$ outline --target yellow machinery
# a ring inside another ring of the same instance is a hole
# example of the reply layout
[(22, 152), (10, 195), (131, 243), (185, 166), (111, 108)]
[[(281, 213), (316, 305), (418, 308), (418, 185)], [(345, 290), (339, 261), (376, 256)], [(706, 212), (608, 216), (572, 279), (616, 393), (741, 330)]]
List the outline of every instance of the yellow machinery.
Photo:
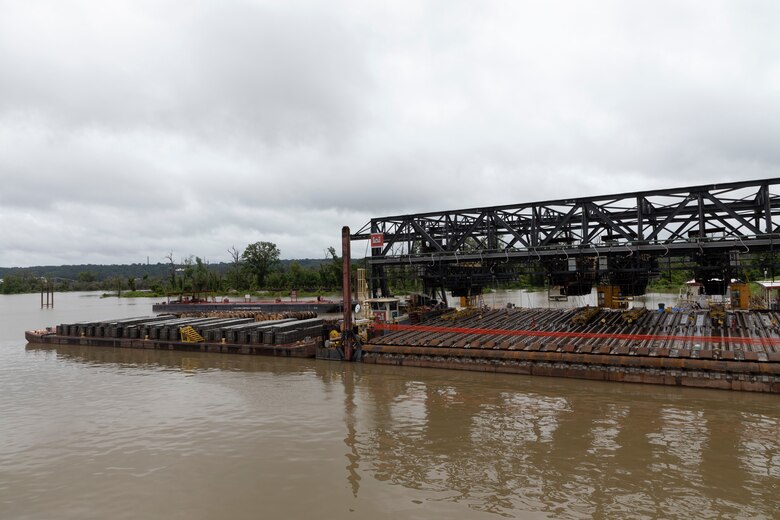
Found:
[(460, 308), (467, 308), (486, 307), (484, 297), (481, 293), (477, 295), (465, 296), (460, 296)]
[(477, 305), (477, 297), (475, 296), (461, 296), (460, 299), (460, 307), (465, 308), (469, 308), (476, 307)]
[(371, 317), (369, 305), (365, 305), (365, 301), (369, 298), (368, 284), (366, 278), (366, 270), (362, 268), (357, 268), (357, 275), (356, 289), (357, 293), (357, 301), (361, 303), (361, 314), (363, 318), (369, 318)]
[(602, 308), (619, 309), (628, 309), (629, 299), (622, 297), (619, 286), (611, 285), (599, 285), (597, 288), (598, 307)]
[(200, 342), (205, 342), (205, 338), (200, 335), (193, 327), (188, 325), (179, 329), (181, 340), (183, 342), (191, 342), (195, 343)]
[(749, 308), (750, 292), (749, 285), (744, 283), (734, 283), (729, 286), (731, 295), (731, 309), (741, 309), (745, 310)]
[(359, 319), (355, 321), (356, 332), (359, 340), (364, 343), (368, 341), (369, 335), (369, 329), (372, 323), (371, 319)]
[[(367, 342), (369, 338), (369, 329), (372, 323), (372, 321), (368, 319), (357, 319), (353, 325), (353, 331), (356, 335), (356, 339), (363, 343)], [(330, 331), (327, 346), (334, 348), (342, 346), (342, 341), (344, 330), (343, 320), (339, 324), (340, 331), (335, 329)]]
[(337, 331), (336, 329), (330, 331), (329, 336), (329, 342), (328, 346), (335, 348), (341, 345), (342, 334)]
[(711, 319), (718, 323), (721, 327), (725, 321), (726, 316), (726, 312), (724, 304), (717, 304), (711, 303), (709, 306), (709, 315)]

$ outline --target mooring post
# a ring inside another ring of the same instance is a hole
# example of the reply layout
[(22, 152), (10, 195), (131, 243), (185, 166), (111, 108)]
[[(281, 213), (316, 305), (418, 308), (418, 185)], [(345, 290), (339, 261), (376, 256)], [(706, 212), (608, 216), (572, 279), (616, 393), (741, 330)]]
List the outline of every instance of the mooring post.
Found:
[(351, 261), (350, 242), (350, 230), (348, 226), (342, 227), (343, 285), (343, 314), (342, 337), (342, 343), (344, 351), (344, 357), (346, 361), (352, 361), (352, 318), (351, 295), (351, 274), (350, 265)]
[[(46, 308), (54, 308), (54, 297), (53, 284), (48, 280), (44, 283), (43, 281), (41, 284), (41, 309)], [(44, 302), (44, 291), (46, 295), (45, 305)]]

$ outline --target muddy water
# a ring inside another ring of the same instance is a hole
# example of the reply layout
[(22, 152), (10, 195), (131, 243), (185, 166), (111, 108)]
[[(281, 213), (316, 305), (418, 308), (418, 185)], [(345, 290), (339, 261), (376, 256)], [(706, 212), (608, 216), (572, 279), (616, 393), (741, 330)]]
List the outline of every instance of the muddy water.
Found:
[(774, 518), (780, 507), (780, 399), (776, 396), (451, 371), (340, 364), (336, 362), (79, 347), (46, 348), (24, 345), (23, 330), (62, 322), (150, 314), (151, 301), (107, 300), (75, 294), (59, 296), (56, 310), (38, 310), (37, 296), (0, 297), (0, 519), (190, 518), (420, 518)]

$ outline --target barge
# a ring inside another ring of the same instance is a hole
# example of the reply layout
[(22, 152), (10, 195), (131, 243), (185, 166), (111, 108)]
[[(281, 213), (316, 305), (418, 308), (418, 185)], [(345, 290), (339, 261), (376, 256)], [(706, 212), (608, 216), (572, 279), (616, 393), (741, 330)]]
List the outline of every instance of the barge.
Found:
[(345, 359), (345, 350), (327, 340), (334, 324), (319, 318), (283, 318), (257, 322), (254, 317), (219, 316), (203, 317), (153, 316), (112, 321), (63, 324), (45, 331), (28, 331), (26, 337), (30, 343), (80, 345), (306, 357), (331, 360), (353, 360), (365, 363), (523, 374), (730, 390), (780, 393), (780, 311), (664, 310), (633, 309), (625, 312), (584, 306), (578, 309), (499, 309), (473, 308), (434, 314), (419, 322), (400, 323), (373, 321), (368, 339), (356, 347), (352, 359)]
[(191, 351), (296, 357), (314, 357), (317, 347), (322, 345), (323, 320), (318, 318), (303, 319), (287, 318), (256, 322), (254, 318), (182, 318), (172, 315), (163, 315), (116, 320), (62, 324), (50, 329), (27, 331), (24, 336), (29, 343), (52, 345), (86, 345), (98, 347), (111, 347)]
[(293, 312), (315, 312), (319, 314), (337, 313), (343, 312), (343, 301), (315, 300), (288, 301), (276, 300), (267, 300), (244, 302), (235, 302), (225, 301), (221, 302), (187, 301), (180, 301), (162, 302), (153, 304), (152, 311), (157, 313), (176, 314), (186, 313), (235, 312), (259, 312), (270, 313)]
[(733, 390), (780, 393), (780, 313), (772, 311), (739, 311), (718, 313), (702, 310), (672, 312), (637, 309), (624, 312), (588, 307), (573, 310), (540, 309), (473, 309), (441, 315), (416, 325), (380, 324), (375, 326), (382, 334), (361, 347), (360, 358), (365, 363), (510, 373)]

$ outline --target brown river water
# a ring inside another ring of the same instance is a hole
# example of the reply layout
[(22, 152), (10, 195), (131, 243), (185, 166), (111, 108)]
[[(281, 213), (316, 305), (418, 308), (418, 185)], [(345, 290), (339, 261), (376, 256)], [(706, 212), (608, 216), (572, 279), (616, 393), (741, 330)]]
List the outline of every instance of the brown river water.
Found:
[(646, 518), (777, 518), (780, 510), (780, 396), (430, 369), (419, 369), (308, 360), (68, 346), (44, 347), (25, 344), (24, 330), (77, 321), (151, 315), (151, 300), (101, 299), (90, 293), (56, 294), (56, 309), (39, 310), (39, 295), (0, 296), (0, 519), (190, 519), (299, 518), (303, 519)]

